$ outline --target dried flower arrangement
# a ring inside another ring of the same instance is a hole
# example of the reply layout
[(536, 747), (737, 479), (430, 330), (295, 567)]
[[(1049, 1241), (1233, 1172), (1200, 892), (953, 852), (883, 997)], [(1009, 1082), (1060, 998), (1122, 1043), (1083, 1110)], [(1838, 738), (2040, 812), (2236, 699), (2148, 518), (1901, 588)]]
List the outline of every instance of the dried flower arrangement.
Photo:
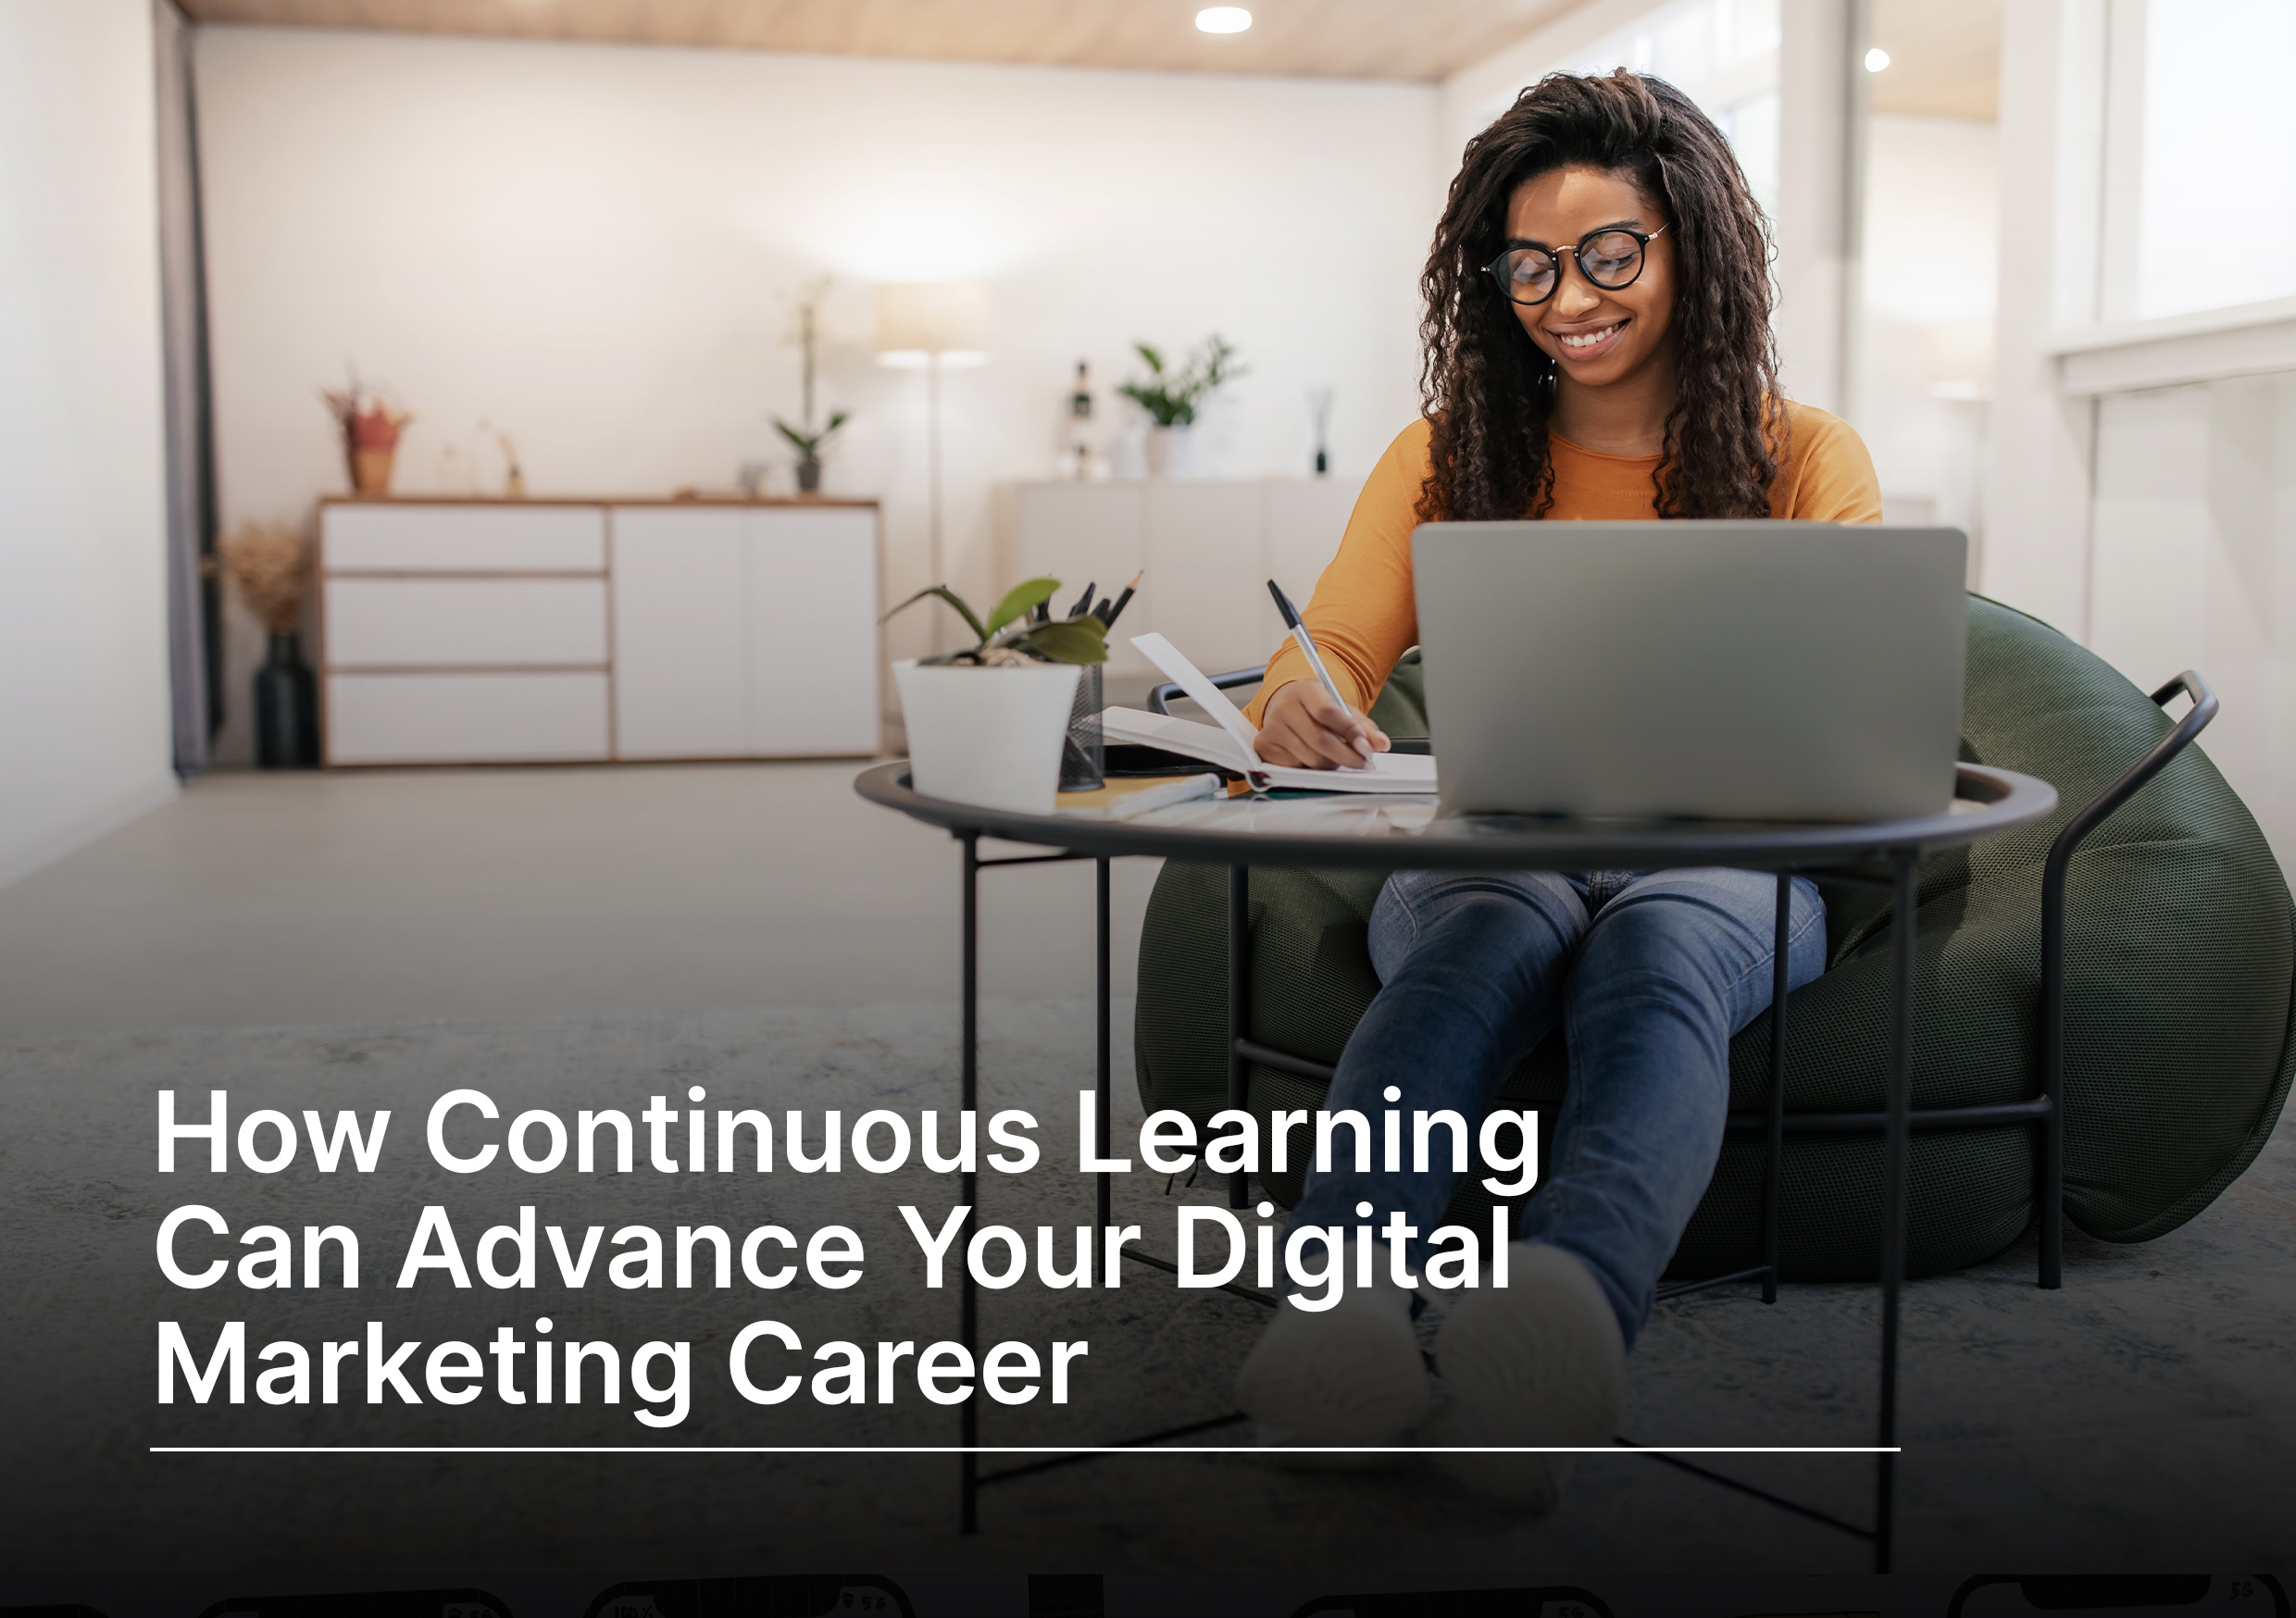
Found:
[(359, 382), (355, 372), (347, 389), (321, 391), (342, 430), (354, 492), (364, 496), (387, 495), (393, 461), (402, 429), (416, 418)]
[(300, 529), (288, 523), (250, 521), (243, 524), (217, 545), (224, 571), (247, 606), (271, 634), (289, 634), (298, 630), (303, 604), (315, 577), (315, 554), (309, 540)]
[(1040, 612), (1059, 587), (1058, 579), (1038, 577), (1013, 587), (984, 622), (967, 603), (945, 586), (938, 585), (918, 592), (884, 615), (885, 619), (929, 597), (939, 598), (956, 610), (978, 639), (974, 646), (918, 660), (924, 665), (1004, 666), (1043, 662), (1092, 665), (1106, 662), (1106, 624), (1092, 611), (1081, 610), (1063, 620)]

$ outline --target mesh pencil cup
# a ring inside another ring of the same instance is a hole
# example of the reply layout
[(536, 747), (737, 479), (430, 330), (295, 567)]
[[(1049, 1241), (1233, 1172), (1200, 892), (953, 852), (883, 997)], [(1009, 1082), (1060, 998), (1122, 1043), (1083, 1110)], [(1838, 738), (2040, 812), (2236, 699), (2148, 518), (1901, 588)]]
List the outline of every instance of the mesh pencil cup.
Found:
[(1059, 790), (1096, 790), (1104, 786), (1104, 747), (1102, 721), (1103, 703), (1103, 670), (1100, 665), (1087, 665), (1081, 669), (1062, 753)]

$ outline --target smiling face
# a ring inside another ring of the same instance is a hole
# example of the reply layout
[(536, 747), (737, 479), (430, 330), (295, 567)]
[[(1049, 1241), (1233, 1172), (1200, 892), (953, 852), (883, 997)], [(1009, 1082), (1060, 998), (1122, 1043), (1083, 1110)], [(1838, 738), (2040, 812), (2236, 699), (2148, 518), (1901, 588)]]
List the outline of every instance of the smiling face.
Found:
[(1648, 234), (1669, 223), (1662, 208), (1622, 175), (1587, 168), (1564, 168), (1537, 176), (1518, 186), (1508, 202), (1505, 230), (1510, 244), (1529, 243), (1552, 248), (1564, 258), (1560, 284), (1546, 301), (1536, 305), (1512, 305), (1514, 313), (1535, 343), (1554, 361), (1564, 386), (1610, 388), (1626, 381), (1670, 380), (1674, 349), (1675, 260), (1671, 232), (1657, 235), (1645, 245), (1642, 269), (1631, 285), (1615, 291), (1595, 287), (1582, 273), (1573, 254), (1578, 243), (1591, 231), (1616, 225)]

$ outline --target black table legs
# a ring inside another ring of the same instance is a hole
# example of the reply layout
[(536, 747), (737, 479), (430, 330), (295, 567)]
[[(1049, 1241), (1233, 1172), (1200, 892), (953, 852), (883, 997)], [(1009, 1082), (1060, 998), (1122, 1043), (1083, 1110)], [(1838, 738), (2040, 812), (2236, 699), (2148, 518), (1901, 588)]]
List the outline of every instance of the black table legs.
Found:
[(1907, 1158), (1910, 1121), (1914, 962), (1920, 848), (1894, 851), (1890, 936), (1891, 978), (1883, 1151), (1880, 1277), (1882, 1291), (1881, 1357), (1874, 1570), (1890, 1572), (1893, 1549), (1893, 1505), (1901, 1293), (1905, 1267)]
[[(980, 861), (977, 834), (963, 834), (961, 1106), (967, 1113), (976, 1109), (978, 1083), (978, 909)], [(968, 1355), (977, 1352), (977, 1289), (968, 1260), (970, 1241), (976, 1224), (978, 1172), (969, 1160), (960, 1174), (960, 1196), (967, 1212), (961, 1234), (967, 1261), (961, 1264), (960, 1338)], [(979, 1420), (976, 1400), (968, 1399), (961, 1405), (960, 1532), (968, 1536), (976, 1531), (979, 1477)]]
[[(1227, 967), (1228, 1067), (1228, 1107), (1242, 1110), (1246, 1105), (1248, 1067), (1242, 1046), (1249, 1038), (1250, 952), (1249, 899), (1250, 866), (1229, 866), (1228, 880), (1228, 959)], [(1243, 1209), (1248, 1198), (1248, 1173), (1240, 1169), (1229, 1177), (1229, 1199), (1230, 1208)]]
[[(1104, 855), (1096, 857), (1096, 1084), (1095, 1157), (1106, 1162), (1110, 1146), (1111, 1013), (1110, 858)], [(1104, 1232), (1112, 1222), (1110, 1174), (1104, 1169), (1096, 1175), (1096, 1241), (1104, 1241)]]
[(1771, 1043), (1762, 1227), (1763, 1302), (1775, 1305), (1778, 1297), (1779, 1230), (1782, 1208), (1782, 1161), (1786, 1066), (1786, 1015), (1789, 994), (1791, 920), (1792, 875), (1780, 871), (1776, 879), (1773, 984), (1770, 1012)]
[[(1921, 848), (1892, 850), (1890, 991), (1880, 1232), (1881, 1342), (1875, 1528), (1875, 1571), (1890, 1572), (1894, 1550), (1893, 1498), (1902, 1288), (1905, 1269), (1915, 906)], [(1096, 911), (1096, 1154), (1104, 1160), (1110, 1148), (1112, 1023), (1110, 856), (1061, 853), (982, 861), (976, 833), (959, 833), (963, 849), (961, 1105), (974, 1111), (978, 1105), (979, 873), (985, 865), (1050, 863), (1087, 857), (1094, 859)], [(1791, 875), (1777, 876), (1769, 1086), (1764, 1130), (1766, 1145), (1761, 1267), (1671, 1290), (1662, 1296), (1760, 1276), (1765, 1302), (1776, 1302), (1779, 1269)], [(1245, 1108), (1249, 1064), (1259, 1048), (1250, 1039), (1250, 870), (1240, 865), (1228, 868), (1228, 1104)], [(968, 1536), (978, 1530), (980, 1425), (977, 1405), (969, 1400), (961, 1407), (960, 1530)], [(968, 1352), (978, 1353), (978, 1290), (967, 1262), (960, 1278), (960, 1338)], [(1843, 1528), (1844, 1523), (1670, 1457), (1670, 1463)], [(967, 1250), (977, 1219), (978, 1171), (960, 1175)], [(1231, 1415), (1128, 1441), (1128, 1448), (1208, 1430), (1241, 1419)], [(1096, 1175), (1096, 1210), (1102, 1230), (1112, 1223), (1110, 1176)], [(1229, 1204), (1242, 1209), (1249, 1199), (1248, 1173), (1229, 1176)], [(1329, 1078), (1322, 1066), (1269, 1051), (1267, 1055)], [(1059, 1460), (999, 1472), (997, 1478), (1031, 1473), (1066, 1462)], [(1173, 1267), (1153, 1254), (1125, 1253), (1160, 1270)], [(1228, 1288), (1264, 1302), (1273, 1301), (1232, 1285)]]

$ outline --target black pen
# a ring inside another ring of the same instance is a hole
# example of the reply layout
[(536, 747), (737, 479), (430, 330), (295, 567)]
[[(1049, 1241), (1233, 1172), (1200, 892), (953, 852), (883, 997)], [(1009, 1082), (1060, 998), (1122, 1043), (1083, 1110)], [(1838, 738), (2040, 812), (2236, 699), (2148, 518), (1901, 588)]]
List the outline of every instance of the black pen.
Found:
[(1103, 622), (1104, 629), (1107, 628), (1112, 616), (1112, 606), (1108, 598), (1102, 598), (1092, 615)]
[(1144, 569), (1135, 573), (1131, 580), (1116, 599), (1104, 620), (1104, 627), (1112, 629), (1117, 616), (1120, 615), (1133, 596), (1144, 574)]
[[(1343, 711), (1349, 711), (1349, 705), (1326, 668), (1310, 634), (1292, 603), (1273, 579), (1268, 579), (1267, 588), (1296, 644), (1325, 691)], [(1359, 738), (1357, 746), (1366, 747)]]
[(1079, 616), (1087, 611), (1093, 604), (1096, 581), (1087, 583), (1082, 595), (1070, 610), (1067, 616), (1072, 618)]

